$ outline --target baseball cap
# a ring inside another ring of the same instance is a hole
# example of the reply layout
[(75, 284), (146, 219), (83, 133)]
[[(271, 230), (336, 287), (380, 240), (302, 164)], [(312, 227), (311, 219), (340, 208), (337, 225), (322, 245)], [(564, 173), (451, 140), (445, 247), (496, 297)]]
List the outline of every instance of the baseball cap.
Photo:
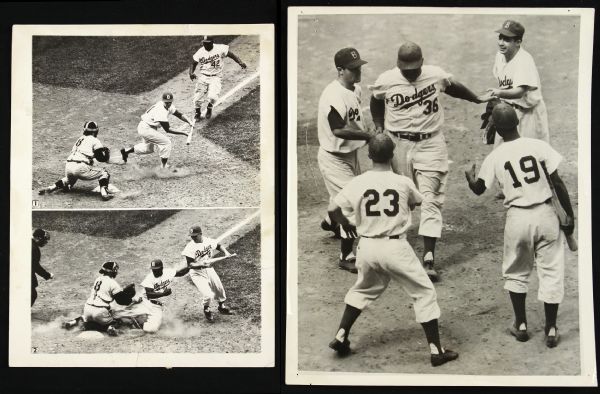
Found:
[(500, 29), (495, 31), (495, 32), (503, 35), (509, 37), (517, 37), (522, 38), (524, 34), (525, 30), (523, 26), (518, 22), (511, 20), (506, 20), (502, 25)]
[(151, 268), (152, 270), (157, 269), (161, 269), (163, 268), (163, 264), (162, 260), (158, 259), (153, 259), (151, 263)]
[(205, 35), (203, 40), (201, 41), (204, 42), (213, 42), (213, 38), (211, 36)]
[(33, 237), (40, 239), (49, 240), (50, 238), (50, 234), (46, 231), (44, 229), (38, 228), (39, 229), (35, 229), (33, 233)]
[(498, 130), (505, 131), (512, 129), (518, 125), (519, 121), (516, 112), (513, 107), (506, 103), (498, 103), (494, 108), (492, 112), (492, 118), (495, 125)]
[(200, 226), (198, 225), (194, 225), (196, 226), (192, 226), (189, 231), (191, 236), (202, 234), (202, 230)]
[(402, 70), (406, 70), (417, 69), (421, 67), (423, 63), (423, 58), (421, 49), (418, 45), (413, 42), (406, 42), (399, 47), (398, 54), (398, 67)]
[(173, 94), (169, 92), (164, 92), (162, 96), (162, 101), (165, 102), (172, 102), (173, 100)]
[(367, 63), (367, 62), (361, 59), (359, 54), (357, 50), (353, 48), (349, 47), (341, 49), (335, 54), (334, 58), (334, 62), (336, 67), (340, 67), (348, 69), (354, 69), (359, 67)]

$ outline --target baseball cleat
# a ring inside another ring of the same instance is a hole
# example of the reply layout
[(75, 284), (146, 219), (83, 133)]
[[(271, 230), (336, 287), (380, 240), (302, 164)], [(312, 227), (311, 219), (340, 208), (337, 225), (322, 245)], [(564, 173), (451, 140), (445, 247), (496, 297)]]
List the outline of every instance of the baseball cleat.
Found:
[(218, 309), (218, 311), (222, 314), (227, 315), (231, 315), (233, 314), (231, 310), (228, 307), (224, 306), (223, 307), (219, 306)]
[(212, 115), (213, 104), (208, 104), (205, 115), (206, 119), (210, 119)]
[(527, 332), (526, 324), (522, 322), (518, 329), (514, 324), (509, 327), (509, 333), (515, 337), (517, 341), (521, 342), (525, 342), (529, 340), (529, 336)]
[(48, 186), (50, 187), (46, 187), (38, 191), (39, 196), (40, 195), (49, 194), (57, 190), (57, 187), (53, 186)]
[(126, 148), (121, 148), (120, 152), (122, 156), (123, 161), (126, 163), (127, 163), (129, 153), (124, 149)]
[(450, 361), (452, 361), (458, 358), (459, 354), (449, 349), (445, 349), (443, 353), (439, 354), (431, 354), (431, 363), (433, 367), (436, 367), (444, 364)]
[(118, 333), (115, 327), (111, 325), (111, 326), (108, 327), (106, 332), (107, 332), (108, 335), (111, 336), (115, 337), (118, 336)]
[(204, 312), (205, 317), (208, 322), (212, 323), (214, 322), (214, 318), (213, 313), (209, 310), (211, 309), (205, 309)]
[(107, 201), (113, 198), (115, 196), (107, 191), (106, 187), (101, 187), (100, 190), (101, 196), (104, 201)]
[(433, 256), (431, 252), (428, 252), (425, 256), (423, 260), (423, 266), (428, 276), (432, 282), (436, 282), (439, 281), (439, 276), (437, 272), (434, 268), (434, 261)]
[(347, 338), (343, 341), (341, 341), (336, 338), (334, 338), (328, 345), (331, 349), (335, 350), (340, 357), (345, 357), (351, 354), (350, 342)]
[(65, 322), (62, 323), (62, 328), (69, 330), (77, 326), (79, 322), (79, 318), (78, 318)]
[(338, 266), (341, 269), (346, 270), (352, 273), (357, 273), (358, 271), (356, 267), (355, 262), (356, 258), (353, 253), (351, 253), (345, 258), (347, 259), (343, 259), (341, 253), (340, 256)]
[(560, 335), (559, 337), (558, 329), (555, 327), (551, 327), (546, 334), (545, 341), (545, 343), (548, 348), (552, 348), (556, 347), (559, 341)]

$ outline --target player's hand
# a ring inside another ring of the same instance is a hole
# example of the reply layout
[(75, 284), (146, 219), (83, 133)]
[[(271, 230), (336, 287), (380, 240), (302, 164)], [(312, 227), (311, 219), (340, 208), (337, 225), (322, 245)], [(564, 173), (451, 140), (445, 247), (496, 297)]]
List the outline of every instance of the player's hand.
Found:
[(375, 126), (374, 131), (377, 134), (383, 133), (384, 132), (384, 128), (381, 126)]
[(198, 77), (194, 74), (189, 74), (189, 76), (192, 81)]
[(487, 89), (488, 94), (490, 94), (492, 98), (493, 97), (500, 97), (500, 89), (488, 88), (490, 89)]
[(240, 66), (242, 69), (246, 69), (247, 67), (247, 66), (243, 61), (242, 63), (241, 61)]
[(478, 99), (479, 103), (485, 103), (493, 100), (494, 98), (491, 92), (490, 93), (488, 89), (488, 92), (481, 95), (477, 96), (477, 101)]
[(470, 168), (465, 171), (465, 175), (468, 182), (471, 183), (475, 183), (477, 179), (476, 170), (476, 165), (474, 162)]
[(563, 226), (563, 225), (560, 226), (563, 232), (568, 236), (573, 234), (575, 225), (575, 221), (573, 217), (568, 216), (567, 218), (568, 220), (568, 224)]
[(50, 276), (48, 280), (50, 280), (54, 279), (55, 275), (52, 273), (50, 273)]
[(138, 304), (142, 302), (142, 298), (141, 296), (133, 299), (132, 298), (132, 303), (134, 304)]
[(346, 234), (346, 238), (351, 239), (359, 238), (358, 237), (356, 227), (356, 226), (350, 223), (349, 223), (345, 225), (341, 225), (342, 229), (345, 233)]
[(169, 288), (168, 288), (164, 290), (163, 295), (163, 296), (167, 296), (172, 294), (172, 290)]

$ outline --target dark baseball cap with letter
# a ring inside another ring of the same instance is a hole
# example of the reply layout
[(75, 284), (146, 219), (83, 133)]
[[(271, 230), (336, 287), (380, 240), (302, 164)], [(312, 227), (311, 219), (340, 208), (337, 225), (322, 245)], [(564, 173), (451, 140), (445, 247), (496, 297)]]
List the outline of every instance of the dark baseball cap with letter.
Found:
[(202, 230), (200, 226), (199, 225), (195, 225), (191, 227), (189, 231), (191, 237), (192, 236), (198, 235), (202, 234)]
[(32, 236), (38, 239), (49, 240), (50, 238), (50, 234), (46, 231), (44, 229), (38, 228), (39, 229), (35, 229)]
[(399, 47), (398, 54), (398, 61), (397, 59), (398, 68), (402, 70), (408, 70), (417, 69), (423, 66), (423, 58), (421, 48), (416, 43), (412, 42), (406, 42)]
[(153, 259), (151, 263), (151, 269), (153, 270), (157, 269), (161, 269), (163, 268), (163, 264), (162, 260), (158, 259)]
[(495, 32), (508, 37), (514, 38), (518, 38), (522, 39), (525, 31), (524, 27), (518, 22), (511, 20), (507, 20), (503, 23), (501, 28), (495, 31)]
[(162, 96), (162, 101), (165, 102), (173, 102), (173, 94), (169, 92), (164, 92)]
[(335, 54), (334, 59), (335, 66), (347, 69), (354, 69), (359, 67), (367, 63), (367, 62), (361, 59), (358, 51), (354, 48), (349, 47), (341, 49)]

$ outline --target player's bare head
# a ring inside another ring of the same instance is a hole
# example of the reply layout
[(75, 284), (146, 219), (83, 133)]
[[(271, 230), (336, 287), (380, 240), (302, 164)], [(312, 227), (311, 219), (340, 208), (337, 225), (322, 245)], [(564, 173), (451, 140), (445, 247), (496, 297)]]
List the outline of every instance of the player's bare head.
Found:
[(365, 60), (361, 59), (359, 52), (355, 48), (347, 47), (339, 50), (334, 56), (334, 63), (338, 72), (338, 78), (340, 78), (347, 83), (352, 84), (360, 82), (361, 78), (361, 66), (367, 63)]
[(189, 233), (190, 237), (197, 243), (202, 241), (202, 231), (201, 226), (197, 225), (195, 225), (190, 228)]
[(98, 273), (108, 276), (112, 278), (114, 278), (118, 275), (119, 265), (115, 262), (110, 261), (104, 263)]
[(33, 230), (33, 239), (36, 244), (41, 247), (47, 244), (47, 243), (50, 239), (50, 234), (45, 230), (40, 228)]
[(98, 131), (99, 133), (99, 128), (97, 123), (93, 121), (88, 121), (84, 123), (83, 130), (83, 134), (86, 135), (93, 135), (91, 136), (97, 137)]
[(212, 50), (214, 45), (213, 37), (205, 35), (203, 41), (202, 39), (202, 44), (204, 48), (208, 51)]
[(498, 103), (494, 108), (492, 112), (492, 118), (497, 130), (498, 134), (503, 137), (510, 135), (517, 132), (517, 126), (519, 122), (516, 112), (513, 107), (508, 104), (504, 103)]
[(163, 272), (163, 263), (161, 259), (153, 259), (151, 263), (151, 268), (152, 272), (155, 277), (159, 277), (162, 276)]
[(173, 94), (170, 92), (164, 92), (162, 96), (162, 100), (164, 104), (167, 109), (172, 105), (173, 99)]
[(380, 163), (384, 164), (390, 162), (393, 156), (393, 152), (396, 145), (388, 135), (383, 133), (379, 133), (374, 136), (369, 140), (368, 149), (368, 155), (371, 160), (375, 163)]
[(398, 68), (400, 69), (403, 75), (407, 80), (412, 81), (416, 80), (420, 75), (424, 59), (423, 58), (420, 46), (413, 42), (408, 41), (402, 44), (398, 50), (397, 63)]

